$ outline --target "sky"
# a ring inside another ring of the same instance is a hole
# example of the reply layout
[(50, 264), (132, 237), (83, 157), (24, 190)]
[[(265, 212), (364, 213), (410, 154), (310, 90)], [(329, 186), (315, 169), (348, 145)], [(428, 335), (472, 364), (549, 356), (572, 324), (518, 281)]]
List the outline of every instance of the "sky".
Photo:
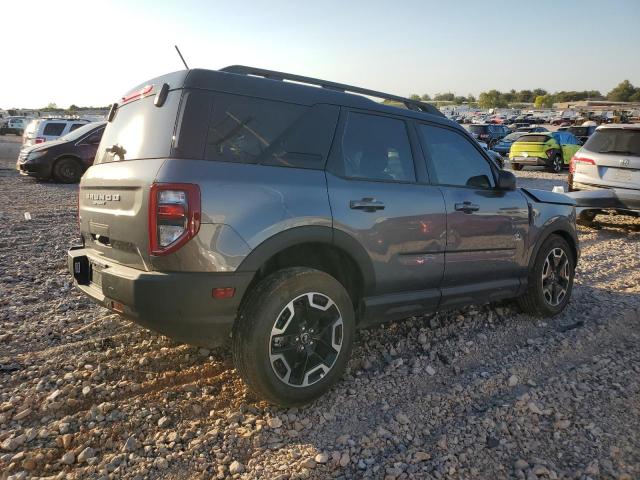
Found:
[(597, 90), (606, 93), (625, 78), (640, 87), (640, 0), (482, 0), (318, 0), (225, 0), (139, 1), (135, 0), (4, 1), (0, 8), (0, 30), (4, 42), (0, 55), (0, 108), (38, 108), (53, 103), (66, 108), (71, 104), (101, 106), (112, 103), (131, 88), (156, 76), (184, 68), (172, 45), (178, 44), (190, 68), (216, 69), (233, 64), (243, 64), (331, 80), (400, 95), (453, 92), (462, 95), (495, 89)]

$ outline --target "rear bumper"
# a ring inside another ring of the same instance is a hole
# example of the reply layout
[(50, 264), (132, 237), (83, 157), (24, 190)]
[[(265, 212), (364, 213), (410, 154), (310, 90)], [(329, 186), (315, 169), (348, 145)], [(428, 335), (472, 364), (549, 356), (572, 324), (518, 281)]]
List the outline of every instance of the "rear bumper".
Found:
[(520, 157), (516, 156), (510, 159), (510, 163), (525, 165), (540, 166), (544, 166), (548, 165), (549, 159), (545, 158), (535, 157)]
[[(255, 272), (211, 273), (171, 272), (147, 272), (109, 262), (91, 254), (92, 250), (74, 246), (68, 253), (68, 267), (77, 288), (100, 304), (145, 327), (185, 343), (210, 347), (222, 344), (228, 339), (243, 296)], [(225, 299), (213, 299), (212, 288), (235, 288), (234, 297)], [(101, 279), (99, 284), (91, 282), (89, 267), (90, 262), (99, 265)]]

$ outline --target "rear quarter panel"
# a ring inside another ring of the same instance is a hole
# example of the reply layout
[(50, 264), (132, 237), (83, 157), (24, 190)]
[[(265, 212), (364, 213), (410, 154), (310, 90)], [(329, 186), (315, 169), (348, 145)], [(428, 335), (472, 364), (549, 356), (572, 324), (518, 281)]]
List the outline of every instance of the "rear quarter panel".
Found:
[(227, 270), (234, 270), (248, 253), (270, 237), (289, 229), (301, 226), (333, 226), (324, 171), (318, 170), (199, 160), (171, 159), (166, 161), (157, 176), (156, 182), (194, 183), (200, 185), (202, 213), (202, 231), (208, 232), (206, 238), (200, 237), (198, 248), (190, 258), (181, 258), (181, 269), (202, 269), (202, 258), (218, 254), (220, 247), (219, 240), (230, 246), (236, 244), (232, 253), (234, 260), (226, 262)]

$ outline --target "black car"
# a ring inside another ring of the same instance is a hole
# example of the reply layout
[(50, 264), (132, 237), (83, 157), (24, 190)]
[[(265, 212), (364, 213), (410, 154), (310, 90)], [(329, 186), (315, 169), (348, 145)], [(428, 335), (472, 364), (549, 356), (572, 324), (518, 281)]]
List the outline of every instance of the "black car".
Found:
[(488, 148), (490, 149), (500, 140), (510, 133), (512, 133), (510, 129), (504, 125), (498, 124), (474, 124), (469, 127), (469, 131), (474, 138), (487, 144)]
[(24, 148), (20, 152), (16, 167), (21, 174), (31, 176), (43, 180), (52, 179), (64, 183), (77, 183), (85, 170), (92, 165), (107, 122), (95, 122), (83, 126), (55, 140)]

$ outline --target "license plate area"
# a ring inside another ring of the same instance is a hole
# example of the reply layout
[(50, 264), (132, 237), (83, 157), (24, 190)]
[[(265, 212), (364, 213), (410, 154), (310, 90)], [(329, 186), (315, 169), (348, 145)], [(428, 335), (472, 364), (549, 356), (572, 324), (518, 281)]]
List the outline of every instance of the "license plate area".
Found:
[(100, 264), (90, 260), (89, 265), (89, 275), (90, 283), (95, 286), (102, 287), (102, 272), (106, 267)]
[(631, 181), (633, 176), (633, 172), (629, 170), (621, 169), (614, 169), (613, 174), (613, 178), (614, 180), (627, 182)]

